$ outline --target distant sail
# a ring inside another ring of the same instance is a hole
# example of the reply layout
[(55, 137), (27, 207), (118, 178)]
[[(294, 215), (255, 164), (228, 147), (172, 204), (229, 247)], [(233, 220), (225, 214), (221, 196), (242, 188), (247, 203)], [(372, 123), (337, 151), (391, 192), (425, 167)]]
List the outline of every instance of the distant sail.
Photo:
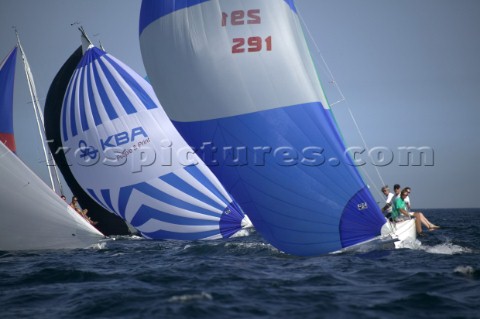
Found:
[(169, 117), (189, 144), (200, 150), (205, 161), (230, 193), (234, 195), (257, 229), (267, 241), (282, 251), (297, 255), (316, 255), (336, 251), (371, 239), (379, 235), (386, 221), (369, 190), (349, 157), (322, 89), (307, 47), (293, 0), (225, 0), (165, 1), (143, 0), (140, 17), (140, 35), (141, 51), (148, 76)]
[(107, 236), (114, 235), (126, 235), (130, 234), (129, 228), (119, 216), (107, 210), (88, 195), (78, 183), (72, 173), (65, 157), (65, 150), (62, 146), (60, 125), (61, 121), (61, 117), (62, 103), (69, 81), (82, 57), (82, 48), (80, 45), (63, 64), (57, 73), (51, 84), (46, 97), (44, 110), (45, 124), (45, 133), (49, 143), (50, 150), (68, 186), (72, 192), (78, 199), (80, 206), (89, 210), (88, 214), (93, 220), (99, 222), (95, 227)]
[(70, 81), (63, 101), (61, 130), (63, 146), (71, 150), (65, 154), (73, 174), (80, 185), (100, 204), (123, 218), (148, 238), (159, 239), (213, 239), (230, 237), (249, 224), (249, 220), (211, 172), (182, 139), (166, 115), (149, 84), (131, 69), (111, 55), (93, 46), (84, 55)]
[(17, 47), (14, 47), (4, 60), (0, 64), (0, 141), (4, 143), (12, 152), (16, 152), (16, 148), (14, 136), (13, 119), (13, 97), (15, 73), (16, 59)]

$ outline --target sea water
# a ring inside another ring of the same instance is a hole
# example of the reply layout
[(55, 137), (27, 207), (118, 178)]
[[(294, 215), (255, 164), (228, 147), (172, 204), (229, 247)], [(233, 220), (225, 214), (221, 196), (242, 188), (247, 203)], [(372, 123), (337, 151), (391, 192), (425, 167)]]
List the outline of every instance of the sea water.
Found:
[(480, 318), (480, 209), (450, 209), (446, 210), (424, 210), (425, 216), (442, 229), (429, 232), (408, 249), (386, 249), (304, 258), (287, 255), (270, 246), (255, 232), (243, 237), (216, 241), (150, 241), (135, 237), (119, 237), (90, 249), (62, 251), (0, 252), (0, 318), (309, 318)]

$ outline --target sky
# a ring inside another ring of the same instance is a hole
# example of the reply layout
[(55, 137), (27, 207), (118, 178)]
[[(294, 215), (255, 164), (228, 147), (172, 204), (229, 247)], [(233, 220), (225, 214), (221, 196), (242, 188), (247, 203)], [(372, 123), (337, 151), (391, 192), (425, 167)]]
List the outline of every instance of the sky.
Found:
[[(480, 58), (480, 0), (297, 0), (296, 3), (320, 78), (347, 145), (357, 151), (366, 150), (355, 157), (365, 163), (361, 168), (365, 180), (380, 201), (378, 189), (386, 183), (392, 188), (395, 183), (412, 187), (411, 199), (413, 208), (480, 208), (480, 197), (475, 193), (480, 174), (478, 164), (480, 160)], [(12, 26), (17, 28), (32, 71), (42, 107), (52, 80), (64, 62), (81, 43), (78, 25), (82, 25), (93, 42), (98, 46), (99, 40), (106, 50), (142, 75), (146, 75), (141, 56), (138, 34), (138, 23), (141, 0), (0, 0), (0, 59), (4, 58), (17, 42)], [(14, 101), (14, 125), (18, 156), (46, 182), (48, 179), (22, 63), (18, 57)], [(424, 151), (425, 157), (407, 160), (407, 148)]]

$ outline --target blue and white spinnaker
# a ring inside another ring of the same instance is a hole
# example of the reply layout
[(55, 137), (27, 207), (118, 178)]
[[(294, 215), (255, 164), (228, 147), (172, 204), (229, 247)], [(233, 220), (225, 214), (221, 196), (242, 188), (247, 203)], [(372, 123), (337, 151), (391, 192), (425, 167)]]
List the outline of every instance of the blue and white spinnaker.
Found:
[(166, 115), (149, 84), (134, 71), (111, 55), (91, 45), (85, 53), (70, 81), (63, 101), (61, 124), (63, 146), (67, 148), (66, 157), (72, 172), (79, 184), (100, 204), (123, 218), (149, 239), (213, 239), (230, 237), (249, 224), (249, 220), (217, 179), (180, 136)]
[(255, 227), (267, 241), (282, 251), (297, 255), (316, 255), (335, 251), (370, 240), (379, 235), (386, 221), (374, 199), (348, 155), (316, 73), (302, 30), (293, 0), (194, 0), (190, 1), (176, 0), (161, 1), (143, 0), (140, 17), (140, 39), (142, 55), (149, 79), (166, 112), (189, 145), (200, 148), (205, 162), (248, 214)]

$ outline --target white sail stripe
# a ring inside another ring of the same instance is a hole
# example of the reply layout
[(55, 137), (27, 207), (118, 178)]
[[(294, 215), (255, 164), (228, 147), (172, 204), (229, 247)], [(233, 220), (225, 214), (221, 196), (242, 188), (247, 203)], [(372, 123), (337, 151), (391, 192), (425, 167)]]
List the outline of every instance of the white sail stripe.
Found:
[(100, 65), (99, 61), (95, 59), (94, 64), (95, 62), (95, 67), (97, 71), (102, 85), (108, 98), (111, 102), (112, 106), (116, 113), (119, 118), (126, 116), (127, 114), (120, 101), (117, 97), (117, 95), (114, 90), (111, 86), (103, 70)]
[[(75, 106), (79, 105), (80, 90), (81, 84), (81, 71), (83, 71), (83, 68), (78, 70), (80, 71), (77, 73), (76, 80), (77, 82), (72, 93), (74, 98), (74, 104)], [(75, 125), (77, 133), (78, 134), (83, 132), (81, 127), (80, 114), (80, 108), (78, 107), (74, 107), (74, 117)], [(66, 118), (68, 122), (71, 122), (70, 118)]]
[[(107, 112), (100, 96), (97, 84), (97, 81), (95, 80), (94, 71), (95, 65), (91, 64), (89, 69), (90, 69), (89, 75), (92, 88), (92, 92), (94, 97), (94, 101), (100, 118), (103, 125), (96, 128), (102, 127), (106, 127), (105, 128), (111, 127), (112, 123), (111, 123)], [(90, 103), (89, 105), (89, 111), (91, 115), (92, 113), (92, 107)], [(105, 130), (104, 128), (103, 133)], [(101, 82), (100, 85), (102, 85)]]
[(208, 220), (218, 222), (220, 219), (213, 216), (205, 215), (200, 213), (194, 212), (171, 205), (167, 203), (160, 201), (134, 189), (128, 201), (127, 206), (125, 212), (125, 219), (129, 222), (131, 222), (139, 208), (143, 205), (148, 206), (166, 213), (175, 216), (201, 220)]
[[(177, 171), (173, 173), (176, 175), (187, 183), (195, 188), (203, 194), (207, 196), (223, 207), (226, 205), (226, 204), (206, 187), (186, 171), (187, 170), (182, 169)], [(222, 191), (224, 187), (216, 187), (219, 192), (223, 195), (223, 194), (227, 192)], [(207, 176), (212, 183), (215, 178), (212, 173), (213, 178), (208, 175)], [(224, 196), (227, 201), (231, 202), (230, 197)], [(196, 166), (201, 166), (200, 164)]]
[(157, 231), (162, 230), (170, 232), (181, 233), (197, 233), (218, 230), (218, 225), (205, 226), (183, 225), (178, 225), (151, 219), (141, 225), (136, 227), (139, 231), (148, 233)]
[[(91, 82), (90, 75), (91, 71), (90, 73), (91, 68), (87, 67), (83, 67), (85, 73), (83, 77), (83, 95), (84, 107), (86, 115), (89, 130), (90, 129), (94, 129), (96, 126), (93, 115), (92, 114), (92, 110), (90, 98), (88, 92), (88, 86)], [(96, 93), (92, 95), (96, 96)]]
[[(71, 80), (76, 81), (76, 85), (71, 87), (70, 93), (68, 97), (67, 104), (67, 116), (66, 118), (69, 138), (72, 138), (72, 127), (71, 118), (72, 114), (71, 109), (72, 104), (71, 101), (72, 95), (74, 95), (74, 104), (79, 106), (79, 100), (80, 94), (84, 94), (80, 90), (82, 77), (82, 73), (85, 68), (76, 69), (74, 74)], [(74, 120), (77, 132), (78, 135), (80, 133), (84, 130), (82, 130), (80, 114), (80, 108), (75, 106), (74, 111)]]
[(143, 89), (155, 103), (156, 103), (157, 107), (161, 107), (157, 97), (153, 89), (149, 83), (136, 72), (124, 63), (113, 56), (109, 54), (107, 54), (109, 58), (110, 58), (123, 68), (123, 69), (127, 71), (130, 76), (135, 79), (136, 82), (140, 84)]
[[(156, 180), (149, 181), (148, 184), (174, 197), (191, 204), (210, 211), (219, 215), (220, 215), (224, 212), (216, 208), (184, 192), (183, 192), (169, 184), (165, 182), (160, 179), (154, 179)], [(222, 207), (226, 205), (223, 204)]]

